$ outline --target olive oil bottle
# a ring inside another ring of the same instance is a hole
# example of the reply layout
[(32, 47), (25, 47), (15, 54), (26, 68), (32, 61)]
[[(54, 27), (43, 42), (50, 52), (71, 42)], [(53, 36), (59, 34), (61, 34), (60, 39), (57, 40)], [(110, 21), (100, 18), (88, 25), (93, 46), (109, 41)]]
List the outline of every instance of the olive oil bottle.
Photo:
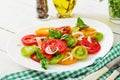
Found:
[(70, 15), (73, 9), (76, 4), (76, 0), (53, 0), (54, 5), (59, 15), (57, 16), (62, 17), (70, 17)]

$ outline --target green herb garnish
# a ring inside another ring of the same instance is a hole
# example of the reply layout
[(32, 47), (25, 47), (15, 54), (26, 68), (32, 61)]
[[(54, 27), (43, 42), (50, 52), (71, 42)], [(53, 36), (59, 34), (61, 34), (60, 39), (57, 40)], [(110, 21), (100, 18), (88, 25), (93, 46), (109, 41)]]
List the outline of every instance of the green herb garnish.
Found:
[(78, 17), (77, 20), (77, 26), (81, 29), (79, 30), (90, 27), (86, 25), (80, 17)]
[(46, 59), (44, 58), (40, 60), (40, 64), (43, 66), (41, 67), (47, 70), (47, 67), (49, 63), (50, 62)]
[(62, 35), (62, 32), (61, 31), (57, 32), (56, 30), (52, 29), (49, 30), (50, 38), (53, 38), (60, 39)]
[(78, 40), (77, 39), (73, 37), (68, 35), (69, 34), (64, 34), (61, 38), (62, 40), (66, 40), (67, 44), (68, 47), (72, 47), (76, 45)]

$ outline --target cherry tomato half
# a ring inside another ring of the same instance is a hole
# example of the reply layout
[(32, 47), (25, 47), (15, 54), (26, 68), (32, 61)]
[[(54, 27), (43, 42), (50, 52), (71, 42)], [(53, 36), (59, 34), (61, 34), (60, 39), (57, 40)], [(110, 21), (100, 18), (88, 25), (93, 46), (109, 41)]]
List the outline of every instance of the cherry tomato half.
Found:
[(21, 40), (23, 44), (27, 46), (34, 45), (38, 45), (38, 44), (35, 37), (37, 37), (33, 34), (28, 34), (30, 35), (25, 35)]
[(86, 28), (80, 31), (83, 32), (84, 36), (87, 38), (89, 36), (93, 38), (97, 35), (97, 33), (95, 29), (93, 28)]
[(56, 39), (51, 39), (49, 40), (48, 40), (42, 44), (42, 50), (47, 54), (49, 54), (45, 51), (46, 47), (48, 47), (49, 46), (52, 51), (55, 51), (58, 47), (58, 52), (60, 53), (66, 50), (66, 43), (64, 41)]
[[(68, 54), (68, 52), (62, 54), (64, 54), (64, 56), (62, 60), (57, 63), (62, 65), (70, 65), (76, 63), (78, 61), (78, 59), (73, 57), (73, 59), (69, 58), (68, 59), (64, 60), (65, 58), (69, 57), (70, 55)], [(63, 60), (64, 60), (64, 61)]]
[(78, 45), (83, 46), (87, 49), (89, 54), (93, 54), (98, 52), (101, 48), (100, 44), (95, 40), (91, 38), (91, 42), (89, 42), (87, 38), (83, 38), (83, 39), (78, 41)]
[(63, 26), (59, 28), (56, 28), (56, 31), (61, 31), (63, 35), (64, 34), (71, 32), (70, 31), (70, 26)]
[(49, 29), (51, 28), (40, 28), (35, 31), (36, 35), (41, 37), (42, 36), (49, 36)]

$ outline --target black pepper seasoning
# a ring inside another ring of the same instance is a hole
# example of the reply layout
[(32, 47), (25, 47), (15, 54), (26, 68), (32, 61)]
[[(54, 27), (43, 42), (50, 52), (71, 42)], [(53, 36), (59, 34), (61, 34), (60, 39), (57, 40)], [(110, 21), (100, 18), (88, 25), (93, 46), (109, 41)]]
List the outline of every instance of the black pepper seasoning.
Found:
[(48, 13), (48, 7), (47, 0), (37, 0), (37, 8), (38, 16), (40, 19), (44, 19), (48, 17), (49, 16)]

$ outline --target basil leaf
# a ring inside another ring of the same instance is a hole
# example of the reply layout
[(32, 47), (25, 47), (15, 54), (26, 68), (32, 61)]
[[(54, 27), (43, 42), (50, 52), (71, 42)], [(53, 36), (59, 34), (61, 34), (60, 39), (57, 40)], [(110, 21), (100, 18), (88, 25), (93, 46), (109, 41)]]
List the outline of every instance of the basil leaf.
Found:
[(43, 59), (45, 57), (40, 53), (40, 49), (36, 47), (35, 51), (36, 53), (36, 58), (39, 59)]
[(62, 35), (62, 32), (61, 31), (57, 32), (56, 30), (52, 29), (49, 30), (50, 38), (55, 38), (60, 39)]
[(42, 68), (47, 69), (47, 67), (49, 63), (49, 61), (40, 53), (40, 49), (36, 47), (35, 46), (36, 58), (36, 59), (40, 59), (40, 63), (42, 66)]
[(71, 38), (68, 34), (64, 34), (61, 38), (63, 40), (69, 40)]
[(79, 16), (77, 19), (77, 26), (81, 29), (79, 30), (86, 28), (90, 27), (86, 25), (86, 23), (85, 25), (83, 21)]
[(78, 17), (77, 20), (77, 25), (80, 26), (84, 25), (84, 23), (80, 17)]
[(76, 38), (72, 37), (67, 34), (64, 34), (61, 38), (61, 39), (66, 40), (67, 45), (68, 47), (72, 47), (76, 45), (78, 40)]
[(46, 59), (44, 58), (40, 60), (40, 64), (43, 66), (41, 67), (47, 70), (47, 67), (49, 63), (50, 62)]

